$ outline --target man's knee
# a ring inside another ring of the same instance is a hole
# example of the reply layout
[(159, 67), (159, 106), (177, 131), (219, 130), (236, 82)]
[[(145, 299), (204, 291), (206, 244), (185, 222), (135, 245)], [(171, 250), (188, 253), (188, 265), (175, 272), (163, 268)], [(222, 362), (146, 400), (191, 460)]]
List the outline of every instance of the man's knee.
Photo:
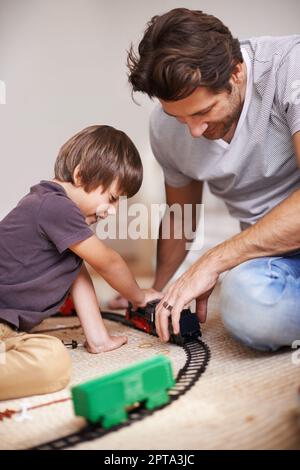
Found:
[(244, 344), (257, 350), (276, 350), (282, 346), (290, 344), (300, 332), (300, 320), (298, 334), (293, 329), (287, 311), (295, 300), (286, 273), (277, 266), (273, 266), (271, 258), (261, 258), (244, 263), (231, 270), (225, 277), (221, 289), (221, 314), (224, 325), (231, 335)]

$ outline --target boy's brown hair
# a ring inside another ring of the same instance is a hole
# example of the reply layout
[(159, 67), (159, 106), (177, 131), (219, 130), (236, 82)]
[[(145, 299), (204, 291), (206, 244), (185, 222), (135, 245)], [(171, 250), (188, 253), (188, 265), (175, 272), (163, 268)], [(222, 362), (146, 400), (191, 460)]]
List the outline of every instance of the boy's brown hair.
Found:
[(170, 11), (160, 16), (154, 16), (149, 22), (136, 54), (132, 45), (128, 54), (127, 64), (129, 71), (129, 80), (134, 91), (146, 92), (149, 97), (156, 97), (168, 101), (176, 101), (187, 97), (200, 86), (208, 87), (216, 93), (226, 90), (230, 93), (232, 88), (229, 81), (238, 62), (242, 63), (243, 59), (239, 41), (233, 37), (229, 29), (217, 18), (201, 11), (178, 8)]
[(79, 132), (68, 140), (61, 148), (55, 163), (55, 178), (60, 181), (70, 182), (74, 184), (74, 170), (79, 164), (79, 173), (81, 184), (86, 192), (90, 192), (101, 185), (104, 192), (117, 177), (120, 194), (130, 197), (137, 193), (142, 183), (143, 173), (143, 168), (139, 153), (132, 141), (125, 133), (110, 126), (104, 125), (95, 125), (86, 128)]

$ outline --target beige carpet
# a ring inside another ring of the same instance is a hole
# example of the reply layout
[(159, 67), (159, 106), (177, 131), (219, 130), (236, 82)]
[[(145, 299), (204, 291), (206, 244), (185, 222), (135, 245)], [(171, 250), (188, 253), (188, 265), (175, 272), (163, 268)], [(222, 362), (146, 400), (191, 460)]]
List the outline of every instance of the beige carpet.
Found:
[[(175, 403), (140, 422), (99, 439), (78, 445), (76, 449), (286, 449), (300, 449), (299, 406), (297, 392), (300, 382), (300, 367), (292, 364), (290, 352), (271, 354), (258, 353), (247, 349), (238, 344), (227, 335), (218, 316), (218, 299), (216, 293), (210, 302), (210, 310), (208, 322), (203, 329), (203, 338), (211, 349), (212, 357), (207, 370), (192, 390)], [(175, 375), (185, 362), (185, 355), (182, 349), (174, 345), (163, 345), (157, 339), (142, 333), (111, 322), (106, 323), (112, 333), (126, 333), (129, 337), (129, 344), (116, 351), (99, 355), (90, 355), (82, 348), (71, 351), (73, 362), (72, 385), (134, 363), (160, 353), (166, 354), (171, 358)], [(28, 411), (28, 419), (19, 421), (20, 414), (0, 421), (0, 449), (22, 449), (52, 440), (75, 431), (83, 425), (83, 420), (74, 416), (71, 401), (58, 402)], [(30, 407), (70, 397), (69, 388), (55, 394), (31, 397), (25, 400)], [(78, 323), (76, 318), (64, 319), (52, 318), (40, 325), (38, 329), (54, 328), (66, 323), (73, 326)], [(66, 340), (73, 339), (82, 340), (81, 329), (58, 331), (52, 334)], [(21, 408), (23, 400), (0, 402), (0, 410)]]

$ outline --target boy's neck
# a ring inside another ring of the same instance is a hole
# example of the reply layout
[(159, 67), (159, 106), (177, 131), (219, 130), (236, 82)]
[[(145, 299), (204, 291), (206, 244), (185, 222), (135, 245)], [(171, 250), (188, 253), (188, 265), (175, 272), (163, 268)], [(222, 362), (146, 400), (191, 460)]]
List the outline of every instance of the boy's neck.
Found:
[(52, 181), (57, 184), (58, 184), (63, 187), (67, 195), (74, 203), (78, 205), (78, 204), (80, 197), (78, 197), (78, 189), (80, 188), (76, 188), (72, 183), (68, 182), (62, 182), (54, 178)]

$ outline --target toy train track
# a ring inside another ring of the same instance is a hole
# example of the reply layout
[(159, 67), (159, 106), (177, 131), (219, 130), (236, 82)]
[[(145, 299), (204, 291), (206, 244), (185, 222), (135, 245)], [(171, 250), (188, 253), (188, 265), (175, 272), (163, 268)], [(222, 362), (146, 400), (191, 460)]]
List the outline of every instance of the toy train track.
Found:
[[(115, 426), (109, 429), (104, 429), (100, 424), (89, 424), (85, 426), (80, 430), (74, 433), (40, 445), (33, 447), (27, 450), (59, 450), (67, 448), (102, 437), (110, 433), (117, 431), (143, 419), (168, 406), (189, 391), (205, 371), (210, 358), (210, 351), (207, 345), (200, 339), (190, 338), (183, 345), (178, 345), (184, 349), (186, 356), (186, 361), (184, 366), (179, 371), (176, 378), (176, 385), (168, 391), (170, 400), (167, 404), (153, 410), (149, 410), (140, 405), (128, 411), (128, 420), (121, 424)], [(125, 325), (139, 329), (135, 327), (122, 315), (110, 312), (101, 312), (104, 319), (119, 322)]]

